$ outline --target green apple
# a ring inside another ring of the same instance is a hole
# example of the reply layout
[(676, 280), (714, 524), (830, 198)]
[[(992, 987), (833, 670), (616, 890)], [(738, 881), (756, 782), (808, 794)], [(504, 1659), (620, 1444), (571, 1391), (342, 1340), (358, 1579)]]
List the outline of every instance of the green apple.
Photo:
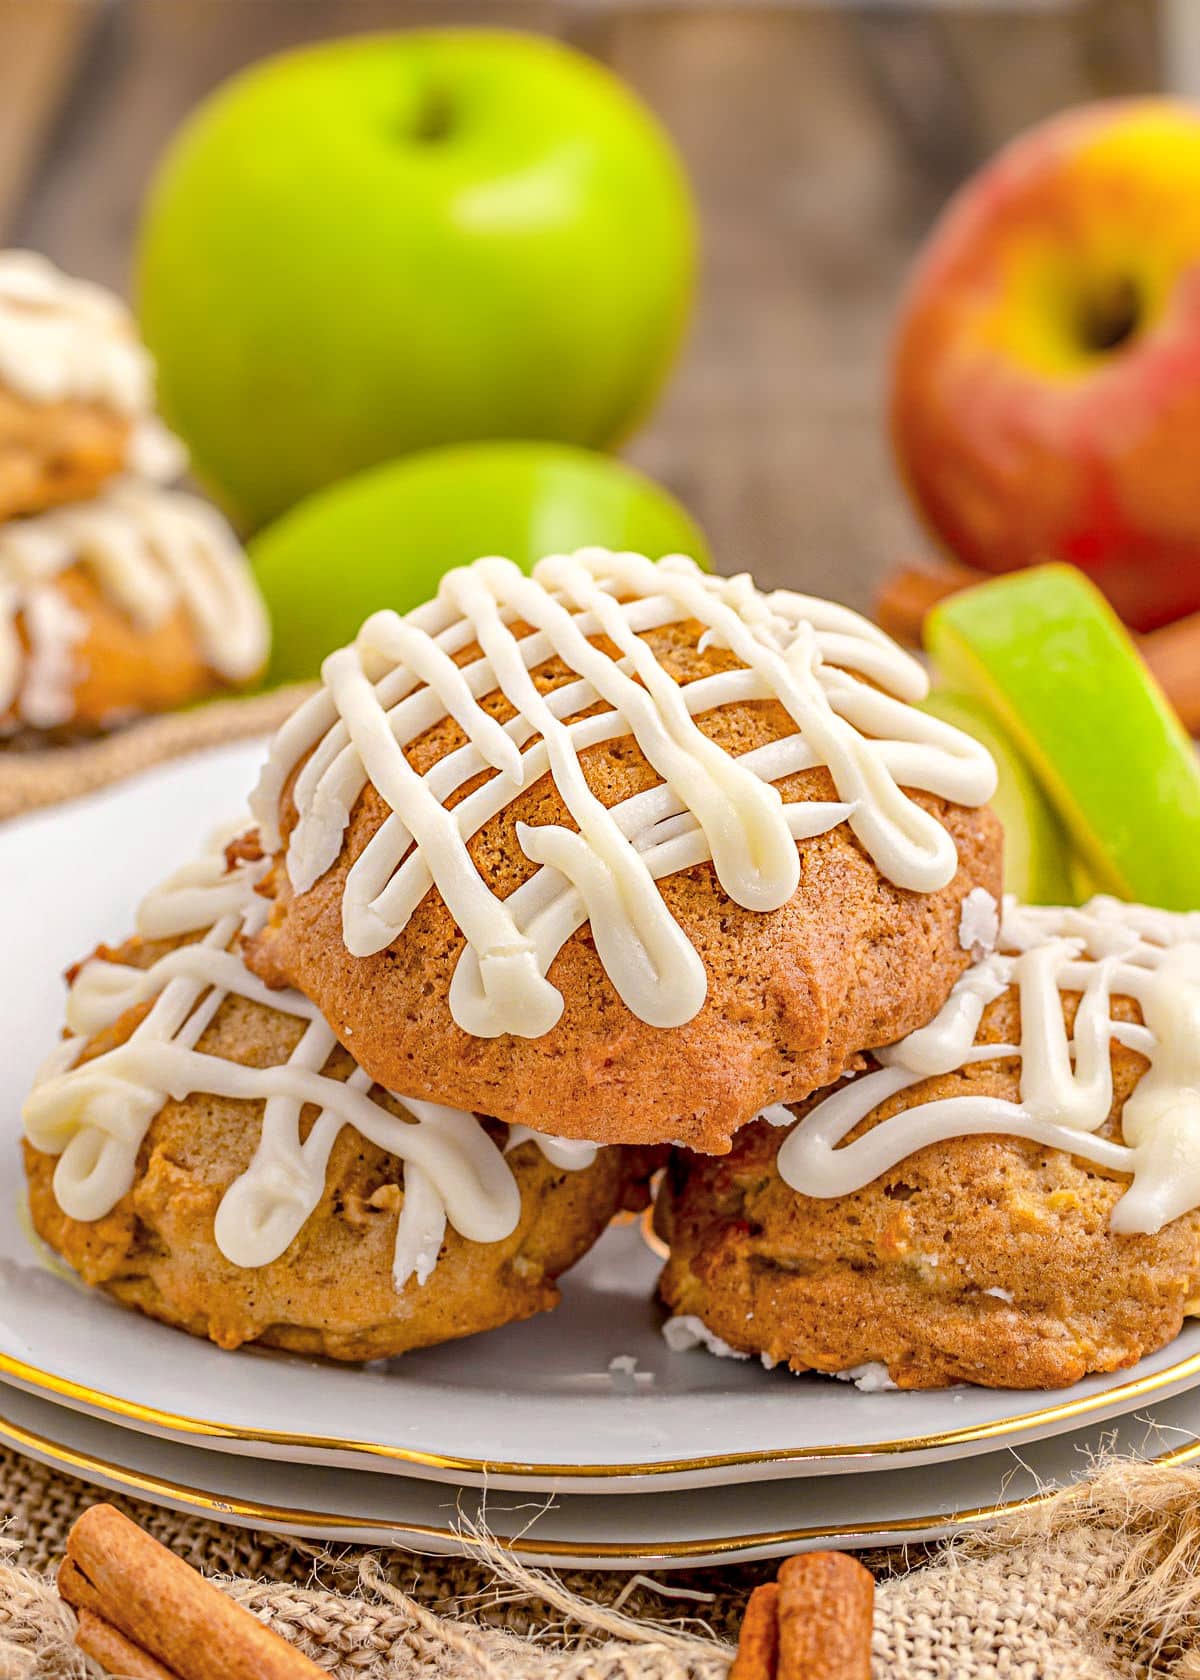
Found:
[(1024, 903), (1069, 904), (1079, 902), (1069, 843), (1062, 825), (1014, 743), (992, 713), (972, 696), (947, 689), (935, 689), (921, 708), (970, 735), (989, 749), (998, 769), (998, 787), (990, 804), (1004, 827), (1004, 888)]
[(274, 623), (270, 679), (279, 682), (314, 676), (326, 652), (351, 640), (365, 617), (383, 606), (405, 611), (433, 595), (444, 571), (487, 554), (504, 554), (526, 568), (542, 555), (594, 544), (636, 550), (654, 557), (683, 551), (704, 563), (708, 556), (703, 536), (682, 507), (660, 487), (621, 461), (570, 446), (527, 442), (501, 442), (430, 450), (368, 471), (306, 500), (251, 541), (250, 553)]
[(969, 692), (992, 711), (1034, 771), (1097, 886), (1124, 897), (1176, 909), (1200, 908), (1200, 758), (1173, 710), (1107, 601), (1081, 573), (1066, 565), (1046, 565), (971, 588), (942, 602), (926, 620), (926, 645), (949, 684)]
[(269, 59), (223, 85), (182, 127), (158, 171), (144, 213), (137, 260), (141, 324), (158, 364), (160, 406), (191, 449), (196, 471), (243, 524), (255, 528), (319, 487), (414, 449), (489, 437), (545, 438), (604, 448), (628, 433), (652, 402), (678, 349), (693, 291), (696, 228), (688, 184), (672, 144), (644, 106), (603, 66), (549, 39), (497, 31), (448, 29), (373, 35), (330, 42)]

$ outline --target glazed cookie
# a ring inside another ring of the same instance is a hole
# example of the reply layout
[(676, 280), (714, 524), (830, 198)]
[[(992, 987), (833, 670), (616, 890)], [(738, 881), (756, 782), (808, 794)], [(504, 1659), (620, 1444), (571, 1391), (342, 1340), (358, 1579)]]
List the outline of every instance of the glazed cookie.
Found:
[(644, 1165), (631, 1152), (564, 1143), (433, 1104), (399, 1101), (370, 1084), (307, 1001), (295, 993), (270, 993), (245, 970), (237, 946), (266, 910), (253, 890), (265, 867), (245, 848), (231, 863), (216, 849), (149, 896), (139, 913), (140, 937), (118, 950), (99, 950), (74, 975), (68, 1006), (68, 1036), (27, 1101), (25, 1157), (35, 1229), (86, 1281), (131, 1307), (231, 1349), (249, 1341), (348, 1361), (386, 1357), (519, 1320), (557, 1304), (556, 1278), (589, 1248), (623, 1204), (635, 1205)]
[(966, 1381), (997, 1387), (1052, 1388), (1129, 1365), (1170, 1341), (1200, 1300), (1200, 915), (1177, 916), (1101, 899), (1078, 911), (1007, 908), (999, 950), (964, 975), (936, 1020), (878, 1057), (880, 1066), (795, 1111), (775, 1112), (744, 1131), (724, 1159), (678, 1154), (661, 1192), (655, 1220), (671, 1251), (659, 1290), (674, 1319), (668, 1339), (706, 1338), (736, 1355), (851, 1376), (869, 1385), (926, 1388)]
[(111, 476), (129, 471), (162, 481), (178, 475), (184, 463), (183, 451), (153, 415), (153, 369), (127, 310), (116, 297), (97, 286), (68, 277), (31, 251), (0, 251), (0, 520), (89, 497)]
[(716, 1152), (767, 1103), (800, 1098), (935, 1014), (969, 957), (959, 938), (962, 904), (972, 889), (999, 890), (1000, 828), (986, 808), (995, 768), (979, 744), (910, 705), (927, 691), (925, 673), (878, 630), (848, 610), (787, 591), (759, 592), (747, 577), (711, 578), (689, 561), (589, 550), (542, 560), (529, 578), (500, 558), (448, 573), (435, 600), (403, 618), (383, 611), (324, 665), (324, 687), (277, 736), (254, 806), (278, 865), (270, 881), (276, 907), (248, 959), (269, 984), (292, 983), (314, 1000), (362, 1065), (389, 1088), (606, 1143), (682, 1142)]
[(121, 478), (91, 501), (0, 525), (0, 733), (94, 732), (132, 715), (168, 709), (227, 686), (245, 684), (263, 670), (268, 646), (267, 618), (247, 561), (231, 530), (215, 510), (192, 496)]

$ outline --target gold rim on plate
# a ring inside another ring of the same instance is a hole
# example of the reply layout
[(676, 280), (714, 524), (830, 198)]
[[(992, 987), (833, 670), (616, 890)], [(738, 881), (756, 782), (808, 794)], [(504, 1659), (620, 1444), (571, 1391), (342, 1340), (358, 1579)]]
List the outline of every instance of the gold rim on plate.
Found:
[[(0, 1416), (0, 1443), (68, 1474), (154, 1504), (168, 1504), (200, 1519), (230, 1522), (235, 1519), (266, 1530), (292, 1528), (302, 1533), (365, 1530), (445, 1542), (469, 1553), (471, 1535), (460, 1529), (347, 1514), (318, 1512), (216, 1494), (105, 1460), (84, 1450), (65, 1446)], [(545, 1541), (536, 1543), (519, 1535), (497, 1542), (514, 1556), (551, 1557), (567, 1560), (605, 1559), (653, 1563), (656, 1559), (731, 1558), (766, 1547), (777, 1548), (808, 1542), (884, 1536), (906, 1539), (960, 1529), (1042, 1506), (1063, 1490), (1052, 1488), (1023, 1498), (956, 1510), (858, 1524), (814, 1525), (709, 1539), (636, 1543)], [(1175, 1468), (1200, 1459), (1200, 1440), (1145, 1459), (1145, 1463)]]
[(1130, 1411), (1132, 1404), (1172, 1384), (1200, 1376), (1199, 1351), (1159, 1371), (1143, 1375), (1096, 1394), (1069, 1399), (1019, 1415), (939, 1433), (874, 1443), (829, 1445), (709, 1455), (679, 1460), (605, 1465), (509, 1462), (493, 1459), (474, 1459), (353, 1439), (262, 1429), (248, 1430), (203, 1419), (179, 1415), (104, 1392), (45, 1371), (8, 1355), (0, 1354), (0, 1379), (57, 1401), (127, 1425), (140, 1425), (205, 1441), (236, 1441), (242, 1444), (339, 1453), (412, 1465), (423, 1469), (477, 1475), (588, 1481), (641, 1477), (650, 1478), (764, 1464), (875, 1457), (898, 1457), (936, 1449), (949, 1449), (983, 1441), (998, 1441), (1029, 1428), (1062, 1423), (1114, 1405)]

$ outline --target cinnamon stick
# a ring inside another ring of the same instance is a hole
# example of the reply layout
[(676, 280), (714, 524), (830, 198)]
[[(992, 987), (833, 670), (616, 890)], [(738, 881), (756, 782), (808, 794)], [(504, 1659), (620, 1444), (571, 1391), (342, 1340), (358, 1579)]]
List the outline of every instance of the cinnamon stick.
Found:
[(882, 628), (895, 639), (908, 646), (919, 647), (922, 639), (922, 627), (927, 613), (942, 600), (963, 589), (987, 580), (987, 575), (949, 560), (932, 559), (903, 563), (889, 573), (878, 591), (875, 602), (875, 617)]
[(777, 1582), (770, 1582), (755, 1588), (748, 1601), (740, 1631), (738, 1649), (729, 1674), (729, 1680), (776, 1680), (778, 1667), (779, 1637), (778, 1604), (780, 1590)]
[(322, 1670), (111, 1506), (99, 1503), (77, 1520), (68, 1537), (67, 1559), (59, 1573), (59, 1589), (66, 1601), (106, 1622), (138, 1650), (156, 1661), (172, 1680), (321, 1680)]
[(88, 1609), (79, 1609), (75, 1645), (110, 1674), (122, 1676), (122, 1680), (179, 1680), (174, 1674), (129, 1640), (108, 1622)]
[(104, 1613), (100, 1596), (91, 1583), (77, 1567), (68, 1555), (59, 1566), (57, 1584), (60, 1596), (78, 1612), (86, 1611), (102, 1618)]
[(814, 1552), (787, 1558), (779, 1572), (779, 1647), (778, 1680), (869, 1680), (875, 1582), (869, 1571), (849, 1555), (837, 1552)]
[(1200, 614), (1193, 614), (1138, 638), (1142, 655), (1174, 706), (1189, 733), (1200, 736)]
[(816, 1552), (788, 1558), (779, 1570), (778, 1580), (756, 1588), (748, 1602), (729, 1680), (869, 1680), (875, 1580), (863, 1566), (844, 1553)]

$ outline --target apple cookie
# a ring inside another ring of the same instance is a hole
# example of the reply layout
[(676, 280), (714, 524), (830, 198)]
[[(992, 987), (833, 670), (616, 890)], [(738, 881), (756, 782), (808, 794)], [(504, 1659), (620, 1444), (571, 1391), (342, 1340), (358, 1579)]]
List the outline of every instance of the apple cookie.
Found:
[(1055, 1388), (1133, 1363), (1171, 1340), (1200, 1300), (1200, 915), (1183, 916), (1100, 898), (1079, 910), (1006, 906), (998, 947), (963, 975), (935, 1020), (875, 1057), (879, 1066), (796, 1110), (775, 1110), (740, 1134), (726, 1158), (677, 1154), (659, 1198), (655, 1221), (671, 1252), (660, 1282), (660, 1296), (680, 1323), (668, 1326), (669, 1339), (708, 1338), (735, 1355), (853, 1377), (869, 1386), (934, 1387), (965, 1381), (996, 1387)]
[(27, 1101), (25, 1157), (35, 1229), (83, 1278), (123, 1303), (231, 1349), (250, 1341), (353, 1361), (390, 1356), (522, 1319), (557, 1304), (556, 1278), (589, 1248), (646, 1176), (636, 1152), (563, 1142), (435, 1104), (395, 1098), (371, 1084), (303, 996), (269, 992), (243, 967), (238, 944), (268, 911), (254, 889), (267, 865), (245, 844), (235, 857), (214, 849), (150, 894), (139, 911), (139, 936), (118, 950), (101, 948), (72, 977), (67, 1035)]
[(136, 714), (168, 709), (225, 687), (246, 684), (262, 671), (269, 637), (266, 615), (247, 561), (229, 527), (215, 510), (191, 496), (120, 478), (93, 500), (0, 525), (0, 736), (92, 733)]
[(127, 471), (160, 481), (175, 477), (183, 468), (184, 452), (153, 415), (153, 368), (126, 309), (115, 296), (94, 285), (68, 277), (34, 252), (0, 251), (0, 521), (92, 496), (110, 477)]
[(404, 616), (382, 611), (323, 665), (323, 688), (280, 730), (253, 801), (267, 847), (275, 853), (273, 916), (252, 943), (247, 961), (268, 984), (292, 983), (313, 1000), (360, 1063), (385, 1087), (593, 1141), (650, 1144), (674, 1140), (716, 1152), (767, 1103), (799, 1099), (935, 1014), (969, 958), (959, 938), (962, 905), (972, 890), (999, 892), (1000, 830), (985, 808), (996, 774), (985, 748), (912, 705), (928, 688), (924, 671), (854, 612), (784, 590), (762, 594), (747, 577), (712, 578), (689, 560), (590, 550), (542, 559), (528, 577), (509, 561), (492, 558), (445, 574), (435, 600)]

